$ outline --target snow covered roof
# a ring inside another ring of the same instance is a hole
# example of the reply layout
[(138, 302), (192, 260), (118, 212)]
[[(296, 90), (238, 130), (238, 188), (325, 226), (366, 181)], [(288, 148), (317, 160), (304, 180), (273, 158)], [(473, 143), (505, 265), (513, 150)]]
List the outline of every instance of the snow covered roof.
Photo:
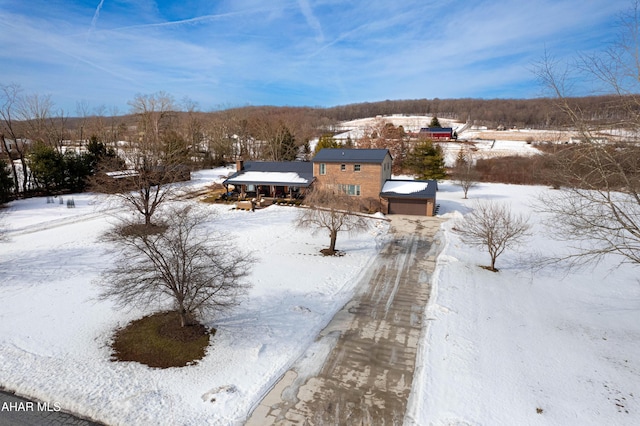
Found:
[(249, 185), (267, 185), (286, 186), (309, 187), (313, 180), (313, 165), (309, 162), (292, 161), (290, 162), (248, 162), (244, 163), (242, 170), (238, 171), (223, 182), (224, 184)]
[(224, 182), (227, 184), (254, 184), (286, 186), (300, 186), (304, 187), (309, 186), (310, 181), (307, 179), (294, 172), (285, 173), (281, 172), (269, 172), (249, 171), (235, 177), (231, 177)]
[(387, 180), (383, 186), (381, 193), (381, 196), (387, 198), (412, 198), (417, 199), (436, 198), (437, 182), (434, 180), (423, 181), (409, 180)]
[(372, 163), (382, 163), (387, 155), (390, 155), (388, 149), (351, 149), (329, 148), (324, 148), (319, 151), (312, 160), (314, 162), (349, 162)]
[(110, 177), (117, 179), (125, 178), (139, 175), (139, 172), (135, 170), (122, 170), (120, 171), (106, 172), (105, 174)]

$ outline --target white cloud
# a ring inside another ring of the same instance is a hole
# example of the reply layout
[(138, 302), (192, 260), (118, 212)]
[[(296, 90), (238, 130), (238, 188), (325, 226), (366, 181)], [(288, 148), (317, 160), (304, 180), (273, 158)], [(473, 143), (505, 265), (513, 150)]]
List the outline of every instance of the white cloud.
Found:
[(295, 0), (266, 4), (259, 0), (230, 0), (213, 3), (202, 0), (192, 0), (176, 14), (156, 1), (99, 1), (96, 8), (80, 7), (70, 0), (55, 2), (33, 0), (28, 7), (16, 0), (7, 0), (11, 5), (0, 13), (0, 22), (4, 27), (0, 42), (9, 48), (0, 53), (4, 68), (3, 75), (31, 90), (65, 93), (68, 99), (109, 95), (102, 103), (123, 105), (137, 93), (151, 93), (160, 90), (198, 100), (205, 107), (225, 101), (234, 104), (279, 103), (321, 105), (390, 98), (421, 97), (505, 96), (505, 90), (514, 90), (512, 97), (529, 96), (537, 91), (526, 87), (533, 79), (527, 68), (548, 49), (562, 56), (598, 46), (617, 31), (611, 24), (619, 10), (627, 8), (627, 0), (590, 1), (573, 0), (522, 2), (514, 0), (465, 2), (443, 1), (418, 1), (390, 2), (383, 0), (345, 2), (336, 0)]

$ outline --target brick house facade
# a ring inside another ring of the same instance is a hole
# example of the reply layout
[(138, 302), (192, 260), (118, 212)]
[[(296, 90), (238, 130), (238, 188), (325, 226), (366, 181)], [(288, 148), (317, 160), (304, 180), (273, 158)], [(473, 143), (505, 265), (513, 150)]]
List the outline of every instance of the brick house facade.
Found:
[(362, 197), (363, 200), (369, 199), (378, 200), (385, 181), (391, 178), (391, 172), (392, 158), (387, 149), (322, 149), (313, 159), (313, 174), (316, 179), (316, 184), (323, 185), (338, 185), (344, 191), (350, 195)]
[(293, 196), (293, 193), (302, 194), (313, 185), (327, 186), (339, 189), (359, 200), (362, 208), (366, 211), (381, 211), (385, 214), (435, 215), (436, 209), (436, 199), (437, 181), (407, 181), (391, 179), (392, 157), (387, 149), (325, 149), (319, 151), (310, 163), (296, 161), (292, 162), (258, 162), (238, 163), (236, 172), (223, 182), (228, 193), (230, 184), (244, 197), (246, 191), (253, 191), (250, 196), (263, 197)]

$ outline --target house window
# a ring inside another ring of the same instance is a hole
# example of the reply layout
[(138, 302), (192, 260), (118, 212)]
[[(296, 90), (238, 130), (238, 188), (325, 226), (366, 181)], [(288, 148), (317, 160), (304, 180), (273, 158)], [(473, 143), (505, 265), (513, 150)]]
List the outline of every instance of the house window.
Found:
[(324, 163), (320, 163), (319, 165), (319, 169), (320, 175), (325, 175), (326, 173), (326, 164)]
[(346, 164), (341, 164), (340, 169), (342, 171), (346, 171)]
[(354, 164), (354, 172), (359, 172), (361, 169), (361, 165), (359, 164)]
[(360, 185), (339, 185), (341, 191), (351, 196), (360, 196), (361, 194), (361, 189)]

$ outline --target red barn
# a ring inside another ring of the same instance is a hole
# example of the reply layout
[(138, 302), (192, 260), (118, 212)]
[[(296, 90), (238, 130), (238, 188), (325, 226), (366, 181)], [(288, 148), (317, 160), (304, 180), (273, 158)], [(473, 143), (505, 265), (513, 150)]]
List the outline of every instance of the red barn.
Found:
[(453, 135), (453, 129), (451, 128), (425, 127), (427, 128), (421, 128), (418, 136), (421, 137), (430, 139), (435, 140), (451, 140)]

